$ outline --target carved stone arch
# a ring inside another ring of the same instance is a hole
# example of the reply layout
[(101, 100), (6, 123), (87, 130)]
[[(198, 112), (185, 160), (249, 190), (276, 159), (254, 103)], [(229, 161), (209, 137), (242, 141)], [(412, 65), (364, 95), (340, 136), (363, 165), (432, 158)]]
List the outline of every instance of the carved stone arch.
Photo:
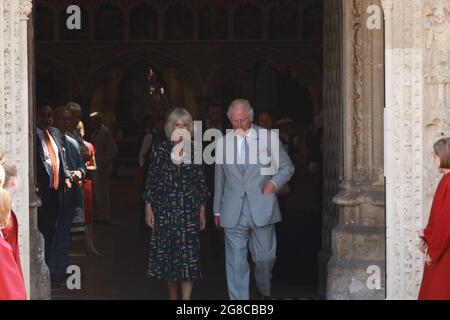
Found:
[(128, 26), (131, 40), (156, 40), (159, 32), (158, 27), (159, 20), (158, 12), (154, 5), (148, 3), (143, 1), (139, 3), (132, 3), (132, 7), (131, 5), (128, 12)]
[[(63, 85), (67, 88), (67, 99), (69, 100), (80, 95), (81, 89), (80, 81), (75, 70), (70, 66), (66, 66), (59, 61), (56, 60), (51, 57), (48, 57), (38, 54), (36, 56), (36, 66), (47, 66), (53, 71), (54, 80)], [(39, 74), (41, 70), (37, 68), (36, 72)]]
[(132, 51), (125, 54), (120, 54), (113, 57), (98, 67), (91, 71), (83, 87), (88, 97), (92, 96), (93, 92), (99, 83), (101, 83), (108, 71), (115, 69), (125, 71), (139, 61), (146, 61), (159, 72), (162, 74), (169, 69), (174, 69), (178, 70), (188, 84), (197, 92), (202, 92), (202, 83), (200, 79), (197, 75), (197, 72), (189, 67), (184, 63), (178, 60), (158, 52), (147, 50), (138, 50), (136, 51)]
[(192, 40), (194, 36), (194, 12), (190, 5), (180, 2), (175, 2), (170, 4), (167, 8), (164, 13), (164, 34), (166, 40)]
[(256, 50), (252, 50), (226, 60), (215, 68), (212, 72), (206, 84), (206, 92), (213, 92), (221, 85), (228, 80), (232, 78), (235, 69), (239, 69), (243, 70), (253, 65), (256, 61), (261, 60), (267, 61), (278, 70), (290, 68), (296, 73), (295, 80), (303, 87), (307, 89), (311, 92), (321, 88), (321, 74), (320, 67), (313, 61), (300, 58), (297, 56), (271, 49), (260, 49)]
[(119, 3), (111, 2), (107, 2), (96, 8), (94, 18), (95, 16), (95, 22), (93, 27), (96, 40), (120, 41), (124, 39), (125, 29), (124, 23), (125, 19), (124, 14)]
[(261, 7), (256, 2), (252, 1), (248, 1), (236, 4), (234, 11), (234, 19), (233, 23), (234, 33), (234, 37), (237, 39), (257, 39), (261, 38), (263, 32), (262, 27), (263, 11)]

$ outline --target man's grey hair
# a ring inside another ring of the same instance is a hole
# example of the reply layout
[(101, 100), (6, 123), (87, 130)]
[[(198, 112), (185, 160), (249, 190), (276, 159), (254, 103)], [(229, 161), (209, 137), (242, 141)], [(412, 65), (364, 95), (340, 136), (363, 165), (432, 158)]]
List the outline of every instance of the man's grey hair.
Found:
[(186, 109), (182, 108), (177, 108), (170, 112), (170, 113), (165, 124), (165, 133), (168, 140), (170, 141), (171, 139), (172, 134), (175, 129), (174, 128), (174, 123), (180, 119), (181, 119), (186, 123), (188, 124), (188, 129), (191, 135), (192, 138), (194, 133), (194, 128), (193, 119), (190, 113)]
[(78, 103), (71, 101), (66, 104), (66, 106), (69, 110), (71, 112), (75, 112), (82, 113), (82, 109), (80, 105)]
[(231, 121), (231, 113), (234, 108), (238, 105), (242, 105), (246, 110), (248, 116), (253, 122), (254, 116), (254, 111), (248, 100), (244, 99), (237, 99), (233, 101), (232, 101), (228, 109), (227, 114), (228, 119)]

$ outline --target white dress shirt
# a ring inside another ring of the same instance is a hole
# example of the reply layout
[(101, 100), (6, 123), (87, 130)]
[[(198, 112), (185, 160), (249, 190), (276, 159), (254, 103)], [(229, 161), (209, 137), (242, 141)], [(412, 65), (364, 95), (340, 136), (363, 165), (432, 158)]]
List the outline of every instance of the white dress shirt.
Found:
[[(49, 175), (49, 188), (53, 188), (53, 169), (49, 152), (47, 148), (47, 143), (46, 145), (44, 134), (44, 130), (40, 129), (41, 128), (36, 128), (37, 132), (37, 134), (41, 143), (44, 153), (44, 159), (45, 157), (44, 165), (46, 170)], [(49, 130), (45, 130), (47, 133), (49, 137), (55, 153), (57, 162), (56, 165), (58, 173), (60, 168), (59, 150), (52, 136), (48, 131)]]
[[(247, 141), (249, 148), (248, 150), (250, 151), (253, 149), (249, 146), (255, 144), (256, 148), (258, 148), (258, 143), (257, 138), (254, 134), (254, 130), (249, 130), (244, 136), (237, 134), (236, 133), (237, 139), (237, 155), (238, 163), (236, 164), (244, 164), (245, 162), (245, 148), (243, 147), (244, 139), (247, 139)], [(278, 188), (276, 184), (273, 180), (269, 181), (274, 185), (277, 190)], [(214, 213), (214, 216), (220, 216), (220, 213)], [(251, 157), (248, 158), (251, 159)]]

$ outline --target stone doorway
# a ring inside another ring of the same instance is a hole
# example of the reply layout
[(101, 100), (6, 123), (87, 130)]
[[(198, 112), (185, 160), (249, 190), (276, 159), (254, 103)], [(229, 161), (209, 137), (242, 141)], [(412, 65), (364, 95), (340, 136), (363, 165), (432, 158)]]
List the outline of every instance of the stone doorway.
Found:
[[(324, 39), (324, 106), (326, 127), (325, 138), (326, 149), (324, 179), (323, 247), (321, 257), (322, 292), (330, 299), (353, 298), (384, 298), (384, 290), (372, 290), (365, 292), (366, 288), (360, 288), (367, 278), (366, 265), (361, 265), (357, 254), (363, 255), (370, 246), (374, 255), (368, 260), (381, 268), (383, 280), (385, 258), (384, 251), (385, 225), (384, 214), (383, 131), (382, 111), (384, 104), (383, 83), (384, 78), (383, 67), (383, 31), (365, 30), (367, 1), (353, 1), (326, 1), (324, 8), (324, 27), (328, 38)], [(367, 50), (368, 43), (372, 47)]]
[[(383, 107), (384, 103), (383, 66), (383, 30), (366, 30), (368, 1), (331, 1), (324, 1), (323, 78), (323, 106), (325, 125), (324, 189), (322, 223), (322, 250), (319, 257), (320, 296), (328, 299), (375, 298), (384, 298), (384, 290), (360, 289), (367, 277), (367, 268), (369, 264), (380, 267), (380, 277), (384, 278), (384, 225), (383, 132)], [(85, 87), (82, 100), (88, 101), (89, 88)], [(189, 80), (193, 88), (201, 88), (195, 81)], [(71, 90), (84, 90), (80, 85), (73, 85)], [(372, 254), (367, 260), (362, 255), (372, 250)], [(367, 134), (363, 129), (368, 126), (374, 129)], [(168, 63), (162, 59), (159, 65), (164, 66)], [(138, 55), (146, 56), (145, 51)], [(244, 59), (250, 60), (251, 54)], [(302, 71), (300, 77), (306, 77)]]

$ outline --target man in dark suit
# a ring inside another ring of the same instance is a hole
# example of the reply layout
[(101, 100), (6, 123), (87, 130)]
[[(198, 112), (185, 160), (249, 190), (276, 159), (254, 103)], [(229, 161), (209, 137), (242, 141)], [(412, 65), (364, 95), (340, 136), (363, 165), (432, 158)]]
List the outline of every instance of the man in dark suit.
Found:
[(52, 245), (55, 231), (56, 223), (61, 204), (61, 191), (65, 188), (71, 188), (70, 175), (63, 153), (63, 149), (61, 143), (61, 136), (59, 130), (51, 126), (53, 122), (53, 111), (51, 106), (47, 105), (38, 107), (37, 114), (36, 139), (36, 167), (38, 194), (43, 204), (38, 209), (38, 227), (43, 235), (45, 242), (45, 258), (47, 265), (49, 261), (50, 249)]
[(72, 127), (72, 115), (67, 107), (62, 106), (55, 109), (54, 114), (54, 119), (55, 127), (61, 132), (61, 144), (63, 149), (63, 153), (69, 170), (72, 187), (63, 193), (62, 202), (59, 212), (54, 239), (51, 251), (49, 264), (53, 287), (57, 286), (59, 282), (64, 281), (66, 277), (66, 272), (69, 265), (69, 259), (70, 231), (77, 207), (82, 207), (83, 199), (81, 190), (82, 186), (82, 181), (86, 174), (86, 167), (81, 155), (81, 151), (78, 142), (67, 134)]

